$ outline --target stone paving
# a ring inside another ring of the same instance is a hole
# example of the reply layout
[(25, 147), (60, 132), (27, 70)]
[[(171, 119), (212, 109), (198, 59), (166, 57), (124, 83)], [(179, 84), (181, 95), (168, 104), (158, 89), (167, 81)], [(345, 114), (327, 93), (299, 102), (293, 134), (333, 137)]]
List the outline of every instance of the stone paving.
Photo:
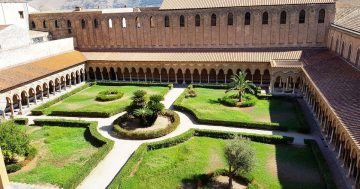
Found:
[[(98, 131), (104, 136), (114, 141), (115, 142), (114, 147), (109, 153), (91, 172), (77, 188), (80, 189), (99, 189), (106, 188), (116, 175), (121, 169), (134, 152), (142, 143), (149, 142), (159, 141), (179, 135), (187, 131), (192, 128), (214, 130), (215, 130), (250, 133), (270, 135), (280, 135), (294, 137), (294, 144), (299, 145), (304, 145), (304, 139), (313, 139), (313, 135), (306, 135), (294, 132), (289, 132), (273, 131), (253, 129), (237, 128), (221, 126), (207, 125), (201, 125), (194, 122), (192, 117), (181, 112), (176, 112), (179, 114), (181, 122), (177, 129), (171, 133), (165, 136), (159, 138), (147, 140), (129, 140), (119, 139), (113, 136), (112, 135), (112, 123), (116, 118), (125, 113), (121, 113), (108, 118), (84, 118), (48, 116), (25, 116), (29, 119), (29, 123), (32, 124), (34, 119), (49, 118), (57, 118), (73, 120), (77, 120), (98, 121)], [(166, 95), (164, 101), (165, 107), (170, 109), (173, 103), (186, 88), (172, 88)], [(31, 189), (33, 188), (22, 187), (25, 189)], [(16, 187), (12, 187), (17, 189)]]

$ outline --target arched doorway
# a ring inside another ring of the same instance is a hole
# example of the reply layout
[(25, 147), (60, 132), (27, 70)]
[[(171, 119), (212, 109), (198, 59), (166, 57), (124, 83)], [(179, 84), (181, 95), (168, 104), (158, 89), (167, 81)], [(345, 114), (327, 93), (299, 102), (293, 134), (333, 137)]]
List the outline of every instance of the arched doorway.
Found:
[(128, 68), (125, 68), (124, 71), (124, 77), (125, 81), (130, 81), (130, 73)]
[(131, 75), (130, 79), (131, 77), (131, 81), (139, 81), (137, 73), (135, 68), (133, 67), (131, 70), (131, 72), (130, 77)]
[(177, 83), (179, 84), (183, 84), (184, 82), (184, 78), (183, 73), (181, 69), (178, 69), (177, 74)]
[(200, 81), (200, 75), (198, 70), (196, 69), (195, 68), (193, 75), (193, 82), (195, 83), (199, 83)]
[(138, 76), (139, 80), (140, 81), (145, 81), (145, 74), (143, 69), (141, 68), (139, 68)]
[(175, 72), (173, 68), (170, 68), (169, 71), (169, 82), (174, 83), (175, 81)]
[(208, 74), (206, 69), (203, 69), (201, 72), (201, 83), (208, 83)]
[(155, 67), (153, 74), (154, 81), (159, 82), (160, 82), (160, 74), (158, 69), (156, 68)]
[(217, 74), (217, 79), (218, 83), (225, 83), (225, 75), (223, 69), (220, 69), (218, 75)]
[(168, 82), (169, 80), (167, 72), (168, 71), (164, 68), (162, 68), (161, 71), (161, 82)]
[(211, 83), (217, 83), (216, 72), (214, 69), (211, 69), (209, 75), (210, 84)]
[(95, 75), (94, 71), (92, 67), (90, 67), (89, 70), (89, 80), (95, 80)]
[(191, 82), (191, 73), (189, 69), (186, 69), (185, 74), (185, 82), (188, 84), (192, 83)]
[(115, 81), (117, 77), (115, 71), (113, 67), (110, 68), (110, 74), (109, 72), (110, 77), (110, 81), (111, 80)]

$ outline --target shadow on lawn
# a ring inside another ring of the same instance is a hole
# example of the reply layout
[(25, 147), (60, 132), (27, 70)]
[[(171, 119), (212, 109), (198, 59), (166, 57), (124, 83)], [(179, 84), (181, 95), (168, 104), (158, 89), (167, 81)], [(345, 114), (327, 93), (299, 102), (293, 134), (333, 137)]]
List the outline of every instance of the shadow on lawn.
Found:
[(288, 97), (272, 97), (266, 100), (270, 101), (269, 102), (269, 111), (270, 121), (273, 123), (278, 123), (283, 127), (289, 128), (291, 130), (296, 130), (300, 127), (299, 125), (300, 121), (297, 115), (295, 106), (297, 106), (297, 103), (295, 103), (296, 99)]

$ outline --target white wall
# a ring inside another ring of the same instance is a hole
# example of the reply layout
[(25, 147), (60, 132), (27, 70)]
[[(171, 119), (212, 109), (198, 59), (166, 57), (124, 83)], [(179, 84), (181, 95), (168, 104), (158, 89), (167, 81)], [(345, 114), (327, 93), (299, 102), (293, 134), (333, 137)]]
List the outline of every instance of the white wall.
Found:
[(67, 39), (62, 39), (58, 40), (50, 41), (45, 42), (26, 46), (21, 48), (5, 51), (0, 51), (0, 69), (17, 65), (33, 61), (39, 59), (67, 52), (74, 50), (73, 39), (74, 38), (65, 38)]
[[(6, 3), (0, 3), (0, 25), (16, 25), (23, 28), (28, 29), (29, 29), (29, 8), (27, 3), (8, 3), (4, 2)], [(20, 18), (20, 16), (19, 11), (23, 11), (24, 18)]]
[(2, 30), (0, 30), (0, 52), (6, 50), (18, 48), (26, 46), (30, 44), (30, 40), (28, 30), (25, 29), (14, 25), (9, 25), (11, 26), (8, 26)]

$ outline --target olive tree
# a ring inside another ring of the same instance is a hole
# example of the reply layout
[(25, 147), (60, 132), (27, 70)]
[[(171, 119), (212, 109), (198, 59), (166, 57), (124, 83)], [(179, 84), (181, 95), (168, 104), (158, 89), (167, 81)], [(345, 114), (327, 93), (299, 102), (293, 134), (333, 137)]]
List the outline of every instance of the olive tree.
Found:
[(232, 182), (233, 178), (236, 174), (242, 174), (251, 171), (254, 166), (255, 162), (255, 150), (251, 147), (250, 142), (246, 139), (240, 137), (236, 137), (228, 142), (225, 146), (225, 156), (227, 160), (228, 168), (227, 173), (229, 177), (229, 188), (233, 187), (232, 186)]

